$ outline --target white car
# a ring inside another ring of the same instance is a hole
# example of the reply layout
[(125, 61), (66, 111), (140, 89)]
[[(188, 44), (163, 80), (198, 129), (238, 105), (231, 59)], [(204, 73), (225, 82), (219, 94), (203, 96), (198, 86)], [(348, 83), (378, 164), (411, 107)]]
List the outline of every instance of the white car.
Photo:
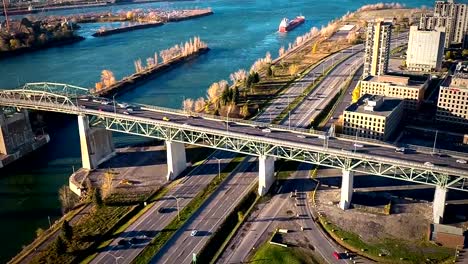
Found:
[(456, 162), (462, 164), (467, 164), (467, 161), (462, 159), (457, 159)]
[(355, 143), (354, 142), (354, 147), (358, 148), (362, 148), (365, 146), (363, 144)]
[(264, 128), (263, 130), (262, 128), (262, 132), (267, 133), (271, 133), (271, 129), (267, 128)]
[(197, 230), (193, 230), (191, 233), (191, 236), (196, 236), (198, 232)]
[(297, 135), (298, 139), (299, 138), (305, 139), (307, 137), (304, 135)]
[(435, 165), (430, 162), (425, 162), (424, 165), (427, 166), (431, 167)]
[(122, 108), (126, 108), (130, 106), (126, 103), (118, 103), (117, 105)]

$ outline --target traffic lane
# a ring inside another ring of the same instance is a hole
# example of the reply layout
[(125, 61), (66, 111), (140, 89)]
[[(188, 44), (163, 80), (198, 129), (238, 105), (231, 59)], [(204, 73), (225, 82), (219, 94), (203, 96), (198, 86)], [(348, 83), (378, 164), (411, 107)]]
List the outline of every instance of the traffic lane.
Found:
[[(206, 177), (187, 177), (185, 181), (182, 182), (168, 193), (163, 199), (156, 202), (150, 210), (149, 210), (133, 224), (127, 229), (116, 239), (111, 244), (112, 248), (108, 251), (113, 251), (112, 255), (118, 256), (123, 258), (122, 263), (130, 263), (156, 235), (161, 230), (175, 218), (177, 214), (177, 210), (169, 210), (164, 213), (159, 213), (159, 208), (177, 208), (177, 202), (173, 199), (168, 199), (172, 195), (179, 197), (183, 195), (185, 198), (189, 195), (193, 197), (199, 190), (203, 186), (209, 184), (207, 183), (217, 175), (212, 175), (210, 178), (209, 175)], [(125, 248), (118, 245), (118, 240), (122, 239), (134, 234), (138, 236), (146, 235), (148, 242), (140, 244), (136, 247)], [(101, 256), (97, 256), (93, 261), (93, 263), (99, 263), (111, 261), (114, 261), (114, 257), (104, 252), (103, 252)], [(196, 168), (192, 173), (206, 174), (209, 167), (205, 166), (201, 166)], [(229, 152), (221, 152), (220, 158), (227, 158), (232, 157), (236, 154)], [(181, 208), (185, 207), (190, 199), (186, 199), (182, 199), (179, 204)]]
[[(257, 175), (253, 172), (246, 172), (248, 168), (253, 166), (256, 159), (252, 157), (247, 160), (241, 166), (215, 194), (210, 197), (206, 204), (198, 210), (193, 220), (190, 221), (176, 240), (168, 244), (168, 251), (163, 251), (163, 255), (151, 263), (190, 263), (193, 253), (198, 253), (217, 229), (225, 218), (234, 208), (253, 186), (256, 181)], [(197, 230), (199, 235), (191, 236), (192, 230)]]
[[(223, 130), (244, 135), (246, 134), (256, 136), (265, 136), (282, 141), (285, 139), (293, 143), (306, 143), (315, 144), (309, 139), (305, 139), (297, 138), (296, 134), (291, 132), (279, 131), (275, 133), (267, 134), (263, 133), (260, 129), (246, 125), (238, 125), (232, 122), (227, 129), (226, 126), (226, 122), (215, 120), (209, 120), (202, 118), (189, 118), (185, 116), (179, 115), (155, 112), (154, 111), (138, 110), (134, 115), (145, 117), (151, 119), (161, 120), (165, 116), (171, 116), (171, 122), (184, 123), (198, 127), (213, 129)], [(406, 155), (405, 160), (411, 161), (420, 164), (429, 161), (436, 161), (436, 165), (443, 167), (448, 167), (461, 170), (466, 170), (467, 165), (457, 163), (455, 158), (443, 157), (439, 157), (436, 159), (429, 154), (425, 154), (417, 152), (410, 155)], [(336, 140), (341, 142), (337, 147), (345, 149), (351, 147), (354, 143), (341, 140)], [(376, 149), (365, 153), (366, 154), (374, 154), (378, 155), (389, 151), (379, 150), (383, 148), (374, 148)], [(391, 157), (388, 154), (382, 157), (394, 159), (394, 152)], [(107, 106), (106, 111), (110, 111), (114, 109)], [(334, 147), (333, 143), (330, 147)]]

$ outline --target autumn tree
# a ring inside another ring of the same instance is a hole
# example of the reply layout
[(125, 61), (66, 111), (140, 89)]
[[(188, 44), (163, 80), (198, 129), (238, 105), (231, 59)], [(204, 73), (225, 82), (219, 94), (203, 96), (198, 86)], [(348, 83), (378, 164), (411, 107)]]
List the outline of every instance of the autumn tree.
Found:
[(250, 115), (249, 108), (247, 103), (245, 103), (241, 108), (240, 115), (244, 117), (245, 118), (246, 118)]
[(203, 97), (199, 97), (199, 98), (195, 100), (194, 107), (196, 112), (202, 112), (205, 108), (205, 104), (206, 104), (204, 99)]
[(58, 255), (60, 255), (66, 253), (67, 247), (66, 243), (63, 240), (61, 236), (58, 236), (54, 242), (53, 245), (53, 251)]
[(182, 106), (184, 111), (189, 112), (193, 111), (195, 103), (193, 99), (188, 98), (183, 101)]
[(288, 70), (290, 75), (295, 75), (297, 74), (299, 70), (299, 66), (296, 64), (292, 64), (290, 65)]
[(114, 172), (110, 170), (108, 170), (104, 173), (104, 177), (101, 188), (101, 194), (103, 199), (107, 198), (112, 193), (113, 187)]
[(312, 54), (315, 54), (317, 51), (317, 44), (319, 43), (315, 42), (313, 45), (312, 50)]
[(21, 47), (21, 45), (20, 40), (13, 38), (15, 39), (10, 39), (10, 48), (11, 50), (15, 50)]
[(356, 86), (352, 93), (352, 103), (356, 103), (359, 99), (361, 95), (360, 96), (360, 92), (361, 86), (360, 81)]

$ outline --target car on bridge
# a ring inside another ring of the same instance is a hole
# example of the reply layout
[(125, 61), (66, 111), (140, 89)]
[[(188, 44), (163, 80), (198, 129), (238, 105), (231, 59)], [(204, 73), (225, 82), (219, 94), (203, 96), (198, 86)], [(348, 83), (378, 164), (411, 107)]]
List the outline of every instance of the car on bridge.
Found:
[(161, 119), (164, 121), (169, 121), (171, 120), (167, 117), (165, 116)]

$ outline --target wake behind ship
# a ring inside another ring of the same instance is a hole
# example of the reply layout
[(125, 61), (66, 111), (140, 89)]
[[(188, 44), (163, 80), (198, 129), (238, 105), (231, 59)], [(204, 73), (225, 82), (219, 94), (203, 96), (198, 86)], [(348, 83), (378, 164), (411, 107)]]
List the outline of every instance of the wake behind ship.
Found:
[(301, 24), (305, 22), (305, 17), (303, 16), (297, 16), (295, 19), (291, 20), (290, 20), (287, 18), (283, 18), (283, 19), (280, 24), (279, 27), (278, 31), (284, 33), (292, 30)]

